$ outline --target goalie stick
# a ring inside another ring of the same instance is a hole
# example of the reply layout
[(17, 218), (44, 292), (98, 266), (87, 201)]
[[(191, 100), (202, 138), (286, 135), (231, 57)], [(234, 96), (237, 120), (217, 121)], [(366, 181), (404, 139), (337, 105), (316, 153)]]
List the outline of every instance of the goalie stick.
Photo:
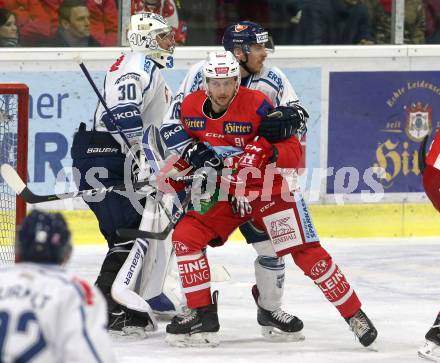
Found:
[[(107, 187), (102, 187), (91, 189), (64, 193), (45, 195), (38, 195), (32, 192), (24, 182), (13, 167), (7, 163), (0, 166), (0, 173), (2, 177), (8, 185), (16, 194), (24, 199), (27, 203), (32, 204), (79, 197), (88, 196), (93, 196), (112, 191), (125, 191), (132, 189), (127, 187), (125, 184), (116, 185)], [(198, 174), (193, 175), (181, 176), (176, 178), (176, 181), (191, 181), (205, 176)], [(132, 184), (133, 190), (138, 190), (145, 186), (152, 186), (149, 181), (140, 181)]]
[(159, 240), (165, 240), (171, 231), (173, 229), (184, 213), (185, 209), (191, 201), (191, 192), (188, 192), (181, 204), (181, 207), (179, 208), (171, 215), (166, 211), (166, 208), (164, 208), (166, 214), (170, 222), (166, 228), (163, 231), (159, 232), (141, 231), (143, 230), (135, 229), (121, 228), (116, 231), (117, 235), (123, 238), (132, 240), (138, 238), (152, 239)]

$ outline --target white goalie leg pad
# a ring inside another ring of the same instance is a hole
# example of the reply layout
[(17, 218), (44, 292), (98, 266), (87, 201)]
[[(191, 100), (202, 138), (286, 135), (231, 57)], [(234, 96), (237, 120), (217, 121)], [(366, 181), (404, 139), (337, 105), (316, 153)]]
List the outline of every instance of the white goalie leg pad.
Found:
[(418, 349), (418, 353), (419, 357), (435, 362), (440, 362), (440, 346), (435, 343), (431, 341), (426, 340), (424, 344), (421, 348)]
[(256, 283), (260, 294), (258, 301), (259, 306), (266, 310), (273, 311), (281, 307), (284, 288), (285, 268), (284, 259), (281, 257), (277, 257), (270, 240), (260, 242), (252, 243), (252, 245), (259, 254), (254, 263)]
[(165, 340), (170, 346), (177, 347), (216, 347), (220, 344), (220, 340), (217, 332), (210, 332), (208, 333), (184, 334), (167, 334)]
[(139, 278), (140, 274), (143, 269), (145, 256), (149, 249), (149, 243), (145, 240), (137, 239), (132, 248), (124, 264), (120, 269), (112, 286), (111, 291), (112, 298), (121, 305), (131, 310), (145, 313), (148, 313), (153, 323), (152, 329), (157, 330), (157, 324), (154, 318), (152, 310), (150, 306), (139, 294)]
[[(175, 257), (171, 241), (171, 234), (164, 240), (158, 241), (154, 240), (150, 240), (150, 248), (152, 252), (149, 252), (144, 263), (145, 267), (142, 272), (141, 286), (142, 296), (151, 302), (153, 310), (160, 315), (169, 316), (173, 316), (179, 313), (182, 302), (182, 295)], [(141, 223), (140, 228), (142, 230), (158, 232), (162, 231), (168, 226), (169, 220), (159, 204), (152, 201), (147, 203)], [(170, 211), (172, 210), (173, 195), (165, 195), (162, 201), (165, 207)]]

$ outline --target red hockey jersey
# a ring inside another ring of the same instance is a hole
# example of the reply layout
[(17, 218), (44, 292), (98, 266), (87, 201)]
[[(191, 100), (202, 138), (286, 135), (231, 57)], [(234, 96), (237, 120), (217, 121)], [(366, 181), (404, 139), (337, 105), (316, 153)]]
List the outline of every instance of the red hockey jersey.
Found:
[(426, 158), (426, 164), (434, 167), (435, 168), (440, 170), (440, 131), (437, 131), (437, 133), (431, 145), (430, 149)]
[[(225, 113), (217, 119), (213, 119), (204, 114), (203, 107), (207, 97), (204, 91), (200, 90), (188, 95), (183, 101), (181, 107), (181, 121), (185, 130), (190, 137), (209, 144), (222, 158), (232, 157), (241, 154), (246, 144), (252, 141), (257, 134), (260, 123), (272, 105), (268, 98), (260, 91), (241, 87)], [(302, 152), (301, 145), (296, 136), (274, 144), (278, 152), (276, 167), (293, 169), (298, 167), (301, 159)], [(280, 187), (276, 188), (275, 184), (281, 185), (281, 176), (275, 175), (273, 193), (280, 192)]]

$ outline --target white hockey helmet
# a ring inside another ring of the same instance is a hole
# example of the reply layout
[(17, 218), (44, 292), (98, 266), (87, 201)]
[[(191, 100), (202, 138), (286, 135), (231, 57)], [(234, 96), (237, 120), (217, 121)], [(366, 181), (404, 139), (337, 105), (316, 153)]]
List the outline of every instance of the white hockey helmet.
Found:
[(161, 48), (158, 43), (157, 36), (163, 37), (173, 33), (173, 29), (162, 16), (151, 12), (147, 12), (143, 13), (139, 13), (131, 16), (130, 27), (127, 36), (131, 49), (135, 51), (139, 51), (144, 53), (161, 65), (170, 69), (173, 65), (173, 60), (172, 55), (174, 51), (174, 37), (173, 40), (173, 45), (168, 49)]
[(208, 79), (216, 79), (229, 78), (236, 77), (237, 87), (236, 85), (237, 90), (240, 85), (241, 81), (240, 66), (234, 55), (229, 51), (222, 51), (218, 52), (210, 52), (206, 61), (203, 68), (203, 81), (206, 94), (208, 91)]

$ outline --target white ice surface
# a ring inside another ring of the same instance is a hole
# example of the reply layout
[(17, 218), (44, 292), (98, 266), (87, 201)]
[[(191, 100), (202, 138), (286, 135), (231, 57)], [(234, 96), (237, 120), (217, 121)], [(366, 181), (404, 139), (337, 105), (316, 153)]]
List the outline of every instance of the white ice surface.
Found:
[[(119, 363), (167, 362), (216, 363), (236, 362), (269, 363), (287, 362), (291, 363), (344, 362), (424, 362), (417, 357), (417, 348), (424, 342), (424, 335), (432, 323), (440, 307), (440, 238), (368, 240), (326, 240), (324, 245), (344, 272), (363, 303), (363, 308), (374, 323), (379, 332), (377, 352), (367, 350), (358, 343), (337, 311), (324, 297), (320, 291), (294, 264), (290, 257), (286, 257), (286, 272), (284, 308), (302, 319), (305, 325), (303, 332), (306, 338), (303, 342), (277, 343), (265, 341), (260, 334), (260, 328), (256, 321), (256, 310), (250, 290), (254, 280), (253, 267), (255, 253), (252, 247), (242, 243), (229, 243), (222, 247), (208, 250), (210, 264), (224, 264), (232, 276), (230, 281), (213, 284), (213, 288), (219, 290), (220, 347), (214, 348), (173, 348), (164, 343), (165, 323), (160, 323), (159, 330), (144, 340), (136, 340), (120, 337), (114, 340), (114, 351)], [(68, 268), (93, 283), (106, 251), (105, 246), (93, 247), (77, 247)]]

